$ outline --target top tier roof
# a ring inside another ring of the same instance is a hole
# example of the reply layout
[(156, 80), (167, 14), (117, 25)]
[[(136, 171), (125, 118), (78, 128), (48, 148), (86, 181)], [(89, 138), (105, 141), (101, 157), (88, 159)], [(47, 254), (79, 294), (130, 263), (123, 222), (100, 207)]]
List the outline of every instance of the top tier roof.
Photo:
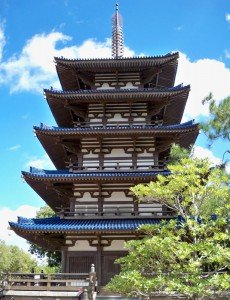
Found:
[(160, 71), (159, 85), (166, 87), (172, 87), (174, 84), (177, 67), (177, 60), (180, 54), (176, 53), (170, 53), (163, 56), (134, 57), (125, 58), (121, 58), (113, 59), (115, 58), (93, 59), (70, 59), (55, 57), (55, 61), (58, 74), (63, 90), (74, 90), (79, 89), (77, 81), (79, 76), (86, 76), (92, 80), (96, 74), (104, 73), (125, 72), (139, 72), (141, 77), (145, 77), (148, 72), (154, 69), (154, 72)]

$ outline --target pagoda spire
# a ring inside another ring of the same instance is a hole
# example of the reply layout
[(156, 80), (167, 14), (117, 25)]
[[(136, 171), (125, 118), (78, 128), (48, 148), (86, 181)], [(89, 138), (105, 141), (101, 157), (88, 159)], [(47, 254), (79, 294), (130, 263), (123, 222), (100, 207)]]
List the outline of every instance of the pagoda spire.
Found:
[(112, 57), (115, 58), (119, 58), (123, 57), (124, 52), (124, 48), (123, 29), (122, 18), (118, 11), (118, 3), (116, 3), (116, 9), (115, 13), (112, 17)]

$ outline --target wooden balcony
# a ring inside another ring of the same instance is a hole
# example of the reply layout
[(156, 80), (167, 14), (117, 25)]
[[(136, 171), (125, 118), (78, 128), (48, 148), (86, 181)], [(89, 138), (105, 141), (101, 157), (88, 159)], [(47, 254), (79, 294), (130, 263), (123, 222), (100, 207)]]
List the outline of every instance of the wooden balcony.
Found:
[(17, 273), (1, 274), (1, 278), (0, 283), (2, 296), (6, 299), (26, 299), (30, 300), (39, 299), (58, 299), (69, 300), (76, 299), (80, 300), (83, 297), (85, 300), (92, 299), (95, 293), (95, 289), (97, 285), (97, 280), (94, 265), (92, 265), (90, 273), (68, 273), (46, 274), (42, 273), (38, 274), (32, 273)]
[(10, 273), (8, 274), (4, 274), (3, 285), (4, 290), (35, 290), (66, 291), (75, 291), (77, 290), (82, 291), (83, 287), (87, 287), (89, 283), (89, 273), (82, 274), (74, 273), (75, 274), (67, 273), (48, 274), (40, 273), (42, 274), (27, 273), (29, 274), (21, 273)]
[(81, 208), (77, 208), (74, 212), (70, 211), (67, 209), (60, 209), (58, 213), (61, 218), (67, 219), (71, 219), (75, 218), (80, 219), (88, 218), (93, 219), (102, 218), (106, 219), (123, 218), (128, 219), (139, 218), (143, 219), (144, 218), (155, 218), (164, 219), (171, 218), (176, 215), (174, 211), (169, 211), (168, 209), (160, 207), (159, 205), (153, 206), (149, 206), (134, 208), (133, 205), (126, 206), (124, 205), (116, 206), (104, 205), (103, 211), (99, 211), (96, 206), (81, 206)]
[(161, 171), (165, 169), (166, 168), (166, 164), (162, 162), (158, 164), (155, 164), (152, 159), (151, 161), (149, 158), (142, 158), (135, 163), (132, 162), (134, 161), (130, 158), (123, 157), (115, 158), (111, 157), (113, 158), (106, 158), (101, 166), (99, 163), (98, 158), (88, 158), (84, 161), (82, 166), (82, 164), (78, 164), (67, 162), (66, 161), (66, 166), (69, 170), (69, 171), (74, 173), (80, 171), (131, 171), (142, 170)]
[(89, 119), (84, 122), (72, 122), (74, 123), (74, 127), (78, 127), (82, 128), (87, 127), (95, 127), (93, 126), (104, 128), (104, 129), (109, 126), (114, 126), (118, 128), (122, 126), (126, 126), (132, 128), (132, 126), (138, 125), (143, 127), (143, 128), (147, 125), (153, 125), (158, 126), (163, 124), (163, 120), (155, 120), (150, 122), (136, 121), (113, 121), (107, 120), (107, 121), (103, 123), (102, 121), (90, 121), (90, 119)]

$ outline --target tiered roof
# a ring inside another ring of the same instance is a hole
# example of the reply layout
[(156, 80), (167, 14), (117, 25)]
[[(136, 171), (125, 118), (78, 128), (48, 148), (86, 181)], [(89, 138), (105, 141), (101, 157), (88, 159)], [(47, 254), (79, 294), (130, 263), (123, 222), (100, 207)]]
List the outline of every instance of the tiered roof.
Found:
[[(57, 208), (63, 206), (67, 206), (69, 201), (69, 197), (73, 197), (73, 183), (85, 183), (87, 184), (92, 183), (96, 184), (101, 183), (128, 183), (137, 184), (141, 182), (146, 183), (152, 180), (156, 180), (156, 176), (160, 174), (164, 175), (168, 175), (170, 173), (167, 171), (111, 171), (89, 172), (85, 171), (81, 171), (74, 173), (68, 171), (67, 169), (65, 170), (52, 171), (48, 170), (42, 170), (34, 168), (31, 168), (30, 172), (22, 172), (23, 177), (25, 180), (46, 203), (51, 206), (54, 211), (57, 211)], [(58, 193), (61, 189), (60, 197), (59, 198)]]
[(83, 219), (79, 220), (75, 219), (71, 220), (62, 219), (58, 217), (39, 219), (28, 219), (19, 217), (17, 222), (11, 222), (9, 223), (12, 229), (20, 236), (34, 243), (39, 243), (44, 247), (51, 250), (60, 250), (65, 244), (65, 235), (73, 235), (84, 236), (86, 235), (94, 237), (98, 235), (106, 234), (113, 235), (119, 234), (119, 236), (133, 235), (134, 238), (141, 234), (136, 231), (141, 225), (150, 224), (152, 225), (157, 224), (163, 219), (167, 220), (167, 217), (156, 218), (128, 219)]
[(163, 56), (135, 57), (112, 59), (108, 58), (104, 59), (68, 59), (61, 57), (62, 58), (55, 57), (56, 68), (63, 90), (75, 90), (83, 88), (84, 86), (82, 82), (88, 83), (89, 86), (95, 82), (95, 74), (101, 73), (124, 72), (139, 72), (142, 81), (151, 74), (161, 73), (158, 80), (158, 85), (164, 87), (172, 87), (174, 84), (177, 68), (179, 53), (170, 53)]
[(133, 136), (137, 137), (145, 134), (146, 137), (152, 138), (156, 137), (161, 138), (173, 137), (171, 143), (175, 142), (187, 148), (195, 142), (199, 131), (198, 126), (192, 120), (183, 124), (178, 124), (165, 126), (143, 125), (139, 125), (127, 126), (123, 125), (117, 126), (110, 126), (102, 127), (104, 126), (84, 127), (69, 128), (57, 127), (50, 127), (42, 125), (39, 127), (35, 126), (34, 128), (36, 135), (56, 167), (60, 169), (65, 168), (66, 154), (65, 148), (63, 148), (63, 144), (75, 144), (75, 147), (80, 147), (81, 139), (84, 137), (90, 137), (90, 136), (103, 138), (104, 137)]
[(190, 86), (184, 86), (180, 85), (172, 88), (149, 88), (127, 89), (113, 90), (115, 89), (105, 90), (86, 90), (64, 91), (57, 91), (45, 89), (44, 91), (46, 96), (47, 101), (58, 125), (64, 127), (72, 127), (73, 123), (71, 113), (71, 109), (80, 104), (82, 108), (85, 105), (99, 103), (118, 103), (116, 104), (127, 102), (131, 103), (140, 102), (154, 103), (155, 106), (161, 108), (165, 107), (164, 113), (163, 124), (166, 125), (180, 123), (184, 110), (190, 89)]
[[(115, 169), (111, 171), (101, 170), (94, 171), (80, 170), (73, 172), (66, 169), (67, 153), (65, 147), (66, 143), (80, 148), (80, 143), (82, 139), (94, 137), (99, 139), (108, 138), (125, 137), (136, 138), (146, 136), (149, 140), (158, 138), (158, 143), (167, 142), (167, 147), (162, 149), (160, 154), (163, 158), (168, 155), (170, 144), (175, 141), (185, 148), (194, 143), (198, 133), (198, 125), (191, 121), (183, 124), (179, 124), (181, 120), (189, 92), (190, 86), (181, 86), (173, 87), (176, 76), (178, 53), (174, 53), (163, 56), (105, 59), (73, 59), (55, 58), (56, 67), (63, 91), (44, 90), (48, 103), (59, 127), (35, 126), (34, 130), (39, 140), (58, 169), (57, 171), (40, 170), (33, 168), (28, 172), (21, 172), (27, 182), (46, 203), (56, 211), (61, 207), (69, 207), (70, 199), (74, 197), (74, 184), (94, 184), (99, 185), (108, 184), (123, 184), (133, 185), (141, 182), (146, 183), (152, 180), (156, 180), (158, 174), (167, 176), (169, 172), (163, 168), (143, 170), (139, 169), (135, 170), (131, 168), (126, 170)], [(77, 235), (110, 233), (119, 234), (133, 234), (141, 224), (155, 224), (165, 216), (150, 218), (139, 216), (134, 219), (124, 217), (113, 219), (100, 219), (99, 215), (96, 219), (72, 219), (74, 220), (56, 218), (38, 219), (19, 219), (18, 223), (10, 223), (11, 228), (20, 235), (34, 242), (49, 247), (50, 242), (57, 248), (63, 245), (66, 234), (77, 234)], [(96, 125), (92, 126), (84, 124), (75, 127), (71, 114), (72, 109), (85, 109), (89, 104), (125, 103), (143, 102), (152, 105), (161, 112), (163, 125), (149, 124), (137, 125), (133, 124), (123, 125)], [(136, 84), (138, 78), (141, 87), (134, 89), (95, 89), (95, 76), (107, 77), (108, 73), (120, 74), (125, 77), (132, 75)], [(155, 88), (142, 88), (156, 77)]]

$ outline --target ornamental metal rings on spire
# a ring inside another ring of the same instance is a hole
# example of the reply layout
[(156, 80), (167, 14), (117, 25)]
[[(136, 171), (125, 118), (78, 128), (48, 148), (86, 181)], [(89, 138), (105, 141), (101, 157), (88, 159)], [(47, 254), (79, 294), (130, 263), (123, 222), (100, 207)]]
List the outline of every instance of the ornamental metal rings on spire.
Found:
[(112, 17), (112, 57), (115, 58), (119, 58), (123, 57), (124, 53), (124, 46), (123, 29), (123, 25), (122, 18), (118, 11), (118, 4), (116, 4), (116, 11), (114, 15)]

